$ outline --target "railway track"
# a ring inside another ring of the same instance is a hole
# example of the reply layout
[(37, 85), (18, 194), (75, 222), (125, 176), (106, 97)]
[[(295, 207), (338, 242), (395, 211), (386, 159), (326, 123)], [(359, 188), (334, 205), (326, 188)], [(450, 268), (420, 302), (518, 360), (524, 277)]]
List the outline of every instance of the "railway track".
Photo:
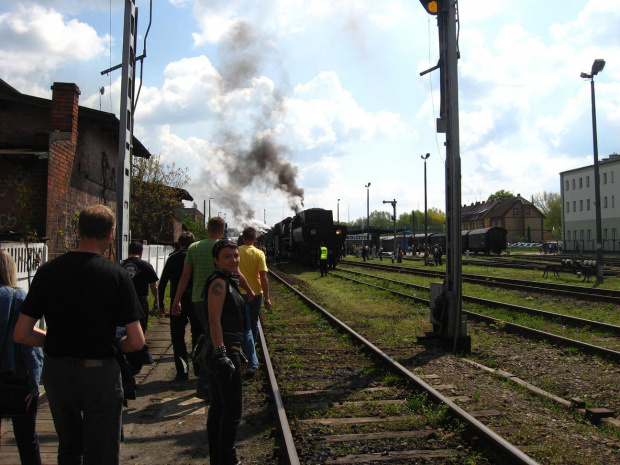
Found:
[[(460, 408), (466, 408), (472, 416), (498, 434), (515, 439), (521, 450), (543, 463), (607, 463), (571, 457), (572, 452), (554, 450), (552, 437), (559, 431), (572, 437), (572, 431), (584, 438), (590, 435), (575, 425), (551, 412), (542, 413), (548, 406), (543, 402), (541, 407), (527, 394), (498, 383), (496, 376), (521, 387), (528, 386), (534, 391), (541, 390), (496, 364), (492, 369), (466, 359), (433, 352), (409, 343), (392, 343), (389, 332), (374, 333), (368, 326), (369, 321), (362, 310), (367, 297), (359, 297), (361, 307), (356, 307), (357, 294), (371, 291), (352, 291), (345, 300), (352, 307), (339, 312), (346, 322), (329, 317), (344, 332), (349, 325), (359, 332), (353, 336), (359, 343), (374, 343), (363, 353), (371, 353), (371, 360), (350, 358), (360, 352), (351, 346), (340, 347), (342, 336), (327, 337), (324, 323), (304, 317), (294, 322), (287, 321), (291, 306), (288, 302), (280, 313), (261, 316), (276, 370), (286, 412), (292, 426), (291, 441), (301, 453), (300, 463), (377, 463), (387, 461), (398, 463), (446, 463), (445, 459), (428, 455), (418, 459), (420, 451), (399, 457), (399, 453), (409, 454), (407, 447), (445, 451), (462, 451), (465, 455), (453, 455), (454, 464), (469, 459), (479, 452), (478, 446), (490, 442), (476, 430), (477, 443), (434, 442), (439, 438), (455, 433), (444, 425), (426, 424), (418, 436), (401, 438), (385, 432), (398, 431), (399, 420), (384, 422), (378, 431), (371, 428), (382, 424), (376, 418), (384, 418), (396, 412), (400, 415), (420, 415), (419, 411), (403, 411), (403, 405), (419, 405), (418, 397), (390, 378), (387, 366), (379, 373), (374, 361), (378, 359), (387, 364), (394, 363), (400, 376), (420, 389), (419, 380)], [(508, 353), (522, 353), (530, 371), (537, 371), (535, 364), (526, 361), (527, 356), (555, 359), (554, 348), (511, 349)], [(571, 408), (571, 402), (547, 392), (547, 397), (565, 408)], [(571, 451), (576, 447), (578, 455), (586, 452), (578, 444), (582, 439), (571, 439)], [(401, 321), (402, 316), (386, 315), (388, 325)], [(489, 463), (487, 456), (477, 455), (474, 462)], [(305, 289), (304, 282), (295, 282), (293, 287)], [(324, 289), (329, 286), (329, 279), (319, 282)], [(406, 429), (414, 429), (415, 420), (411, 419)], [(400, 333), (402, 324), (398, 322), (393, 332)], [(375, 418), (358, 421), (338, 418)], [(504, 344), (512, 341), (510, 336), (501, 338)], [(427, 396), (438, 402), (432, 390)], [(386, 308), (392, 304), (380, 298)], [(372, 323), (382, 324), (374, 315)], [(525, 424), (532, 419), (536, 426)], [(515, 462), (500, 459), (497, 463)], [(352, 308), (360, 308), (359, 316)], [(319, 349), (315, 341), (321, 341)]]
[[(600, 356), (607, 357), (620, 363), (620, 351), (607, 347), (592, 344), (556, 334), (547, 331), (543, 331), (491, 317), (477, 312), (463, 309), (463, 313), (475, 321), (480, 321), (503, 328), (507, 331), (518, 333), (532, 338), (548, 340), (565, 346), (577, 348), (585, 352)], [(617, 336), (620, 336), (620, 326), (540, 310), (536, 309), (503, 303), (464, 295), (462, 301), (493, 308), (502, 308), (512, 311), (536, 315), (549, 319), (559, 320), (566, 324), (582, 328), (596, 328), (611, 334), (607, 345), (618, 347), (620, 341)], [(362, 285), (371, 286), (379, 290), (387, 291), (395, 295), (429, 306), (429, 299), (422, 298), (417, 296), (404, 293), (366, 282), (356, 280), (332, 273), (333, 276), (352, 281)], [(341, 270), (368, 278), (391, 282), (403, 287), (430, 292), (428, 287), (353, 272), (346, 270)]]
[[(432, 387), (338, 319), (272, 272), (277, 279), (314, 311), (288, 312), (270, 316), (272, 321), (261, 325), (261, 339), (268, 342), (269, 347), (263, 346), (263, 354), (269, 373), (270, 383), (275, 390), (276, 403), (289, 463), (319, 463), (330, 464), (387, 462), (394, 463), (465, 463), (512, 463), (535, 464), (535, 461), (480, 422), (476, 417), (496, 416), (498, 412), (480, 411), (469, 414), (440, 392), (445, 386)], [(356, 342), (342, 341), (342, 331)], [(329, 324), (337, 326), (338, 331), (328, 328)]]
[[(609, 303), (620, 305), (620, 291), (611, 289), (604, 289), (581, 286), (576, 286), (536, 281), (536, 282), (489, 276), (462, 274), (463, 282), (485, 286), (499, 287), (514, 290), (521, 290), (529, 292), (534, 292), (547, 293), (555, 295), (560, 295), (570, 298)], [(392, 265), (381, 265), (343, 260), (342, 265), (373, 269), (398, 272), (399, 273), (416, 275), (439, 279), (445, 278), (445, 271), (438, 271)]]

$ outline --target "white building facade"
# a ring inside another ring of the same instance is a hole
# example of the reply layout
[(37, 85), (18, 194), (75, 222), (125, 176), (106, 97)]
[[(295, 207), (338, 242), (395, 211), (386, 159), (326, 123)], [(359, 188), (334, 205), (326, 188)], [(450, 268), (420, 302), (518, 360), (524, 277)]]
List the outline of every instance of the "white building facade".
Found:
[[(575, 252), (579, 251), (594, 252), (596, 248), (596, 238), (594, 172), (594, 164), (560, 173), (561, 183), (562, 213), (562, 227), (564, 251)], [(605, 159), (599, 160), (600, 186), (603, 252), (620, 252), (620, 155), (614, 153)]]

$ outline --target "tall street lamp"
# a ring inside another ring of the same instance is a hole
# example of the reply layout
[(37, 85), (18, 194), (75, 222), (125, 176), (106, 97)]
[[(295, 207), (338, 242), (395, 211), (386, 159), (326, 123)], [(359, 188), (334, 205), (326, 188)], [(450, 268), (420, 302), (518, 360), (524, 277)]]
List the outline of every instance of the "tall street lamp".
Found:
[(340, 199), (337, 199), (337, 223), (339, 224), (340, 220), (339, 222), (339, 205)]
[(593, 138), (594, 166), (595, 213), (596, 241), (596, 285), (603, 284), (604, 280), (603, 263), (602, 236), (602, 227), (600, 197), (600, 179), (598, 157), (597, 130), (596, 125), (595, 91), (594, 82), (594, 76), (604, 69), (605, 63), (604, 59), (596, 59), (593, 64), (590, 74), (581, 72), (580, 78), (590, 79), (591, 85), (591, 98), (592, 116)]
[(426, 252), (428, 242), (427, 225), (428, 225), (427, 210), (427, 176), (426, 161), (430, 156), (430, 152), (425, 155), (421, 155), (421, 157), (424, 161), (424, 235), (425, 239), (424, 248)]
[(367, 240), (369, 240), (369, 188), (371, 184), (369, 181), (368, 184), (364, 185), (367, 190)]

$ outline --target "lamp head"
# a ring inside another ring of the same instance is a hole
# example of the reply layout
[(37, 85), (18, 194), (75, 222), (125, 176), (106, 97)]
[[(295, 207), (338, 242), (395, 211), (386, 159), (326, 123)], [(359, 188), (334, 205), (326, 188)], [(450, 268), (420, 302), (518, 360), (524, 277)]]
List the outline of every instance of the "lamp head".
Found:
[(584, 79), (590, 79), (592, 76), (586, 73), (582, 72), (581, 71), (580, 77)]
[(420, 1), (422, 5), (429, 14), (433, 15), (437, 15), (438, 11), (438, 1), (436, 0), (420, 0)]
[(597, 74), (604, 69), (605, 65), (605, 61), (602, 59), (596, 59), (593, 64), (592, 67), (591, 75), (593, 76)]

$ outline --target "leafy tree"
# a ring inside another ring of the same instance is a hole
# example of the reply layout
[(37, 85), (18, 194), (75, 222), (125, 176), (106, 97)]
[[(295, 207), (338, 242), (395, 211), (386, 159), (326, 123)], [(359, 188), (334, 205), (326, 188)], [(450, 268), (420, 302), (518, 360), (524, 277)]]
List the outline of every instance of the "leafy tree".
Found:
[(562, 210), (561, 197), (559, 193), (555, 193), (543, 191), (533, 195), (533, 204), (547, 217), (544, 219), (543, 226), (546, 231), (554, 231), (554, 237), (561, 237), (561, 224)]
[(148, 159), (134, 157), (132, 166), (133, 183), (132, 196), (130, 206), (130, 226), (133, 237), (153, 241), (157, 241), (163, 230), (171, 224), (175, 216), (175, 210), (182, 207), (180, 192), (191, 180), (187, 175), (188, 168), (183, 169), (176, 166), (174, 162), (170, 164), (164, 164), (159, 156), (153, 156)]
[(492, 194), (488, 197), (487, 202), (492, 202), (498, 200), (503, 200), (516, 197), (513, 194), (505, 190), (500, 190)]
[(183, 212), (183, 227), (194, 234), (196, 242), (197, 241), (208, 238), (207, 232), (205, 227), (202, 221), (196, 221), (192, 215), (186, 212)]

